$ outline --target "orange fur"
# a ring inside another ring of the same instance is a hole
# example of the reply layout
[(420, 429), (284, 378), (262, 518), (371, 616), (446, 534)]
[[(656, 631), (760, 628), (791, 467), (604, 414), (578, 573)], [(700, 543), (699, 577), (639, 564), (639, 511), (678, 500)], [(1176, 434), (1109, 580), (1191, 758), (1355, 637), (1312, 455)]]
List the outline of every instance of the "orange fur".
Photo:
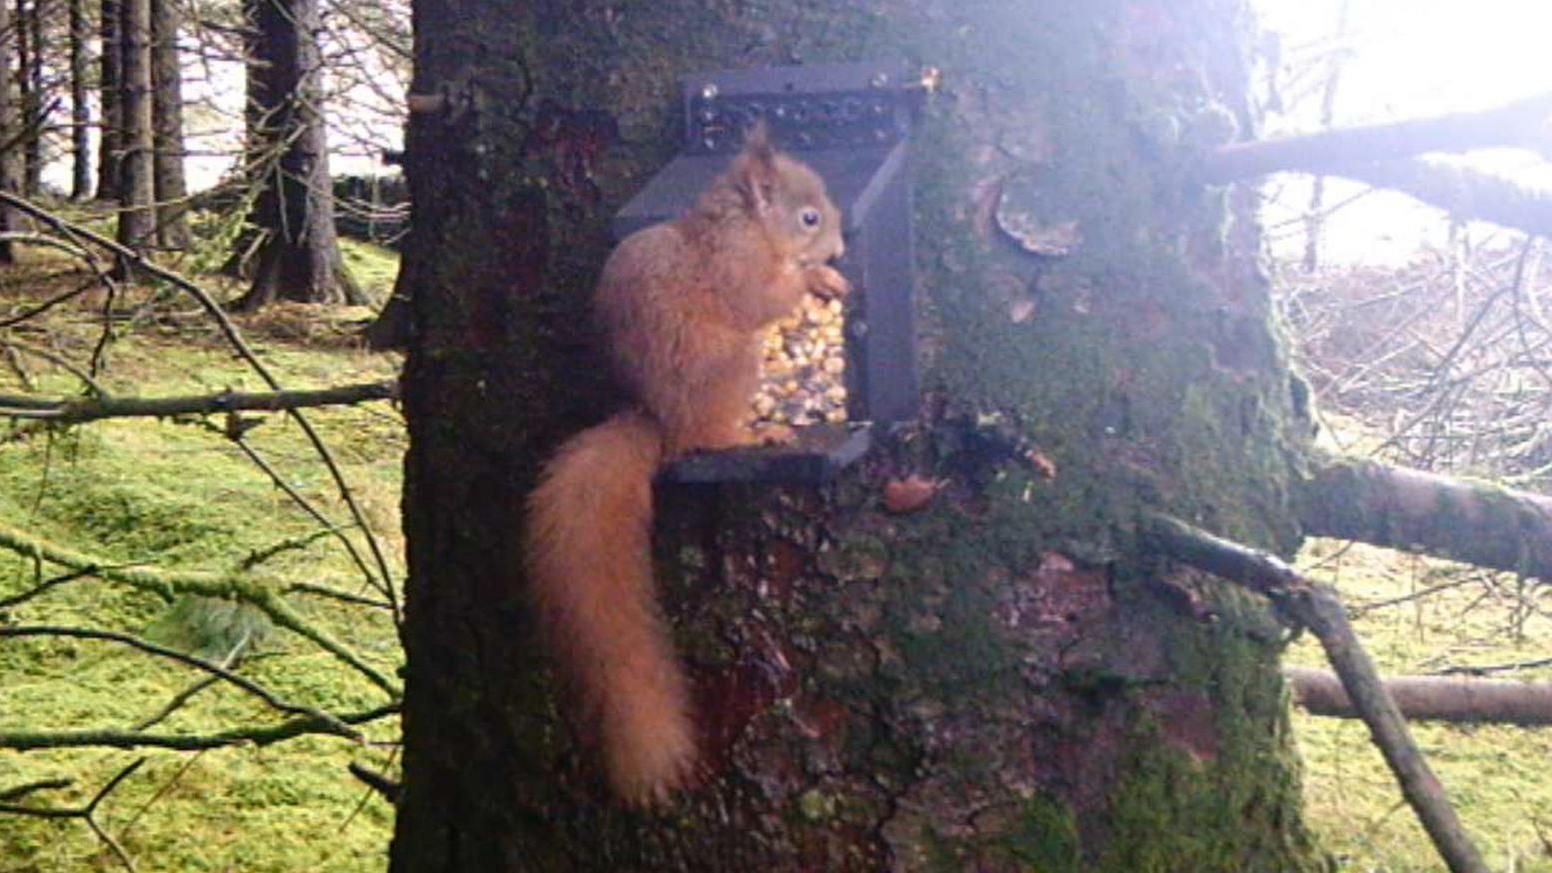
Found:
[(795, 308), (804, 293), (843, 294), (847, 283), (826, 261), (841, 255), (840, 216), (813, 170), (773, 150), (758, 129), (747, 147), (683, 219), (641, 230), (621, 243), (606, 262), (594, 302), (616, 365), (635, 396), (636, 407), (573, 437), (552, 458), (529, 502), (525, 555), (536, 606), (577, 700), (589, 734), (598, 742), (611, 787), (622, 800), (642, 804), (662, 801), (693, 777), (696, 754), (688, 690), (654, 595), (650, 556), (653, 475), (664, 458), (753, 441), (747, 410), (759, 376), (759, 331)]

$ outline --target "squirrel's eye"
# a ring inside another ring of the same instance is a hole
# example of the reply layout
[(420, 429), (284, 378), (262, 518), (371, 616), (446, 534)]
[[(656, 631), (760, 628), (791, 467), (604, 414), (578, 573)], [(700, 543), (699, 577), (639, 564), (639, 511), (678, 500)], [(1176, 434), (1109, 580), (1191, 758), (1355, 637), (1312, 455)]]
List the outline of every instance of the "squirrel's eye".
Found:
[(805, 208), (800, 214), (800, 220), (805, 227), (812, 228), (816, 227), (820, 224), (821, 218), (821, 214), (817, 209), (811, 208)]

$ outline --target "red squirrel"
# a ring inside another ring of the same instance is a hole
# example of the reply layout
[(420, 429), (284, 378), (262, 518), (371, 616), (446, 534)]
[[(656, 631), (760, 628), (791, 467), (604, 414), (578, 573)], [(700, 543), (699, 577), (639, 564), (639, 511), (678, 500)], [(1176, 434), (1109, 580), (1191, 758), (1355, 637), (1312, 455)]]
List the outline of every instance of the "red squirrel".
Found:
[(604, 772), (615, 795), (633, 806), (660, 803), (694, 780), (697, 755), (688, 684), (655, 596), (650, 549), (653, 506), (652, 480), (661, 463), (691, 452), (762, 442), (750, 424), (750, 401), (759, 379), (761, 330), (794, 310), (806, 292), (839, 297), (849, 286), (829, 261), (842, 255), (841, 217), (814, 170), (774, 149), (762, 124), (686, 216), (635, 232), (617, 246), (605, 263), (593, 303), (614, 363), (635, 401), (630, 408), (566, 441), (546, 466), (529, 501), (525, 543), (526, 568), (539, 619), (575, 700), (585, 735), (600, 749)]

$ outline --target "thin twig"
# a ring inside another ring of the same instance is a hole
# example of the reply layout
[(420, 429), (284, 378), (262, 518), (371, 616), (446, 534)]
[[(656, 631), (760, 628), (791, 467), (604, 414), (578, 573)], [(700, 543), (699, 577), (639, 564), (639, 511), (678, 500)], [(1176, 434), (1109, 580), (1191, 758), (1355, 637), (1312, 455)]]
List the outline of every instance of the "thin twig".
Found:
[(143, 765), (147, 759), (142, 757), (123, 768), (97, 791), (95, 795), (84, 805), (79, 807), (36, 807), (8, 802), (0, 802), (0, 813), (47, 819), (80, 819), (109, 848), (124, 867), (133, 873), (135, 866), (132, 859), (119, 842), (100, 826), (95, 817), (98, 807), (114, 790)]
[(75, 424), (110, 418), (127, 417), (165, 417), (181, 415), (205, 415), (237, 411), (288, 411), (306, 407), (348, 405), (367, 401), (395, 399), (398, 391), (396, 379), (311, 390), (294, 390), (258, 393), (226, 391), (210, 394), (157, 397), (115, 397), (61, 398), (0, 394), (0, 416), (25, 419), (41, 419), (60, 424)]
[(129, 730), (101, 729), (48, 731), (0, 730), (0, 748), (20, 750), (101, 747), (116, 748), (161, 748), (189, 751), (248, 744), (264, 746), (305, 735), (339, 735), (331, 725), (334, 720), (354, 726), (382, 719), (400, 712), (400, 703), (392, 702), (366, 710), (340, 714), (328, 721), (309, 716), (296, 717), (270, 726), (245, 726), (204, 734), (153, 734)]
[(256, 697), (272, 708), (288, 714), (310, 716), (330, 725), (340, 735), (354, 738), (360, 735), (328, 713), (311, 707), (284, 701), (262, 686), (214, 662), (130, 635), (113, 631), (64, 626), (32, 625), (28, 626), (0, 626), (0, 638), (57, 637), (114, 642), (204, 671)]

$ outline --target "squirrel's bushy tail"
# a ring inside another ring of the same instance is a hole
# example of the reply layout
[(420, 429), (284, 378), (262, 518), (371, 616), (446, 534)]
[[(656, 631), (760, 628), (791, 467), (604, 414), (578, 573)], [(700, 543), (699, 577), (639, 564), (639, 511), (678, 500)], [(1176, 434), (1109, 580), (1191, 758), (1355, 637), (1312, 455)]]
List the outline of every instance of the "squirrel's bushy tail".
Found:
[(661, 800), (689, 779), (694, 764), (695, 746), (687, 685), (655, 596), (650, 549), (653, 477), (663, 457), (663, 435), (657, 423), (645, 414), (627, 411), (566, 441), (548, 465), (529, 500), (525, 550), (528, 575), (541, 624), (581, 709), (587, 731), (595, 731), (611, 786), (623, 800), (640, 804)]

